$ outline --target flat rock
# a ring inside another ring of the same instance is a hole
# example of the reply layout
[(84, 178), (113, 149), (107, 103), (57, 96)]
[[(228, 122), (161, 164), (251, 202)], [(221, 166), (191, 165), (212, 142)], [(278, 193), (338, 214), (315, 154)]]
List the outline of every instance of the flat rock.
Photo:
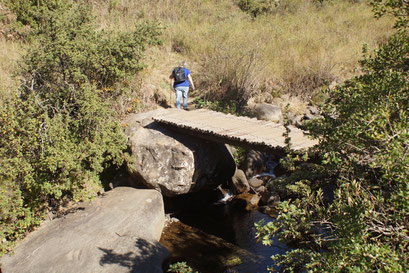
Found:
[(264, 183), (261, 179), (254, 177), (252, 177), (252, 178), (248, 180), (250, 186), (254, 188), (255, 189), (263, 185)]
[(244, 193), (242, 193), (234, 197), (233, 202), (235, 202), (237, 204), (242, 205), (243, 208), (247, 210), (251, 210), (258, 206), (258, 204), (260, 200), (260, 196), (256, 194)]
[(46, 223), (36, 231), (32, 233), (17, 246), (13, 255), (5, 255), (1, 260), (3, 273), (45, 273), (112, 272), (150, 272), (154, 273), (162, 271), (161, 265), (169, 256), (168, 250), (158, 242), (161, 235), (165, 220), (164, 208), (161, 194), (154, 190), (141, 190), (124, 187), (119, 187), (108, 192), (103, 196), (81, 206), (73, 213)]

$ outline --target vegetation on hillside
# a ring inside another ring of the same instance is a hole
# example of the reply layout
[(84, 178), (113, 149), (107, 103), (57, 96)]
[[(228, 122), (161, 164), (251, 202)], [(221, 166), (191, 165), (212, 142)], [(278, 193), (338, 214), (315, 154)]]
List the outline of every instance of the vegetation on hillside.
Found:
[[(112, 165), (120, 166), (125, 156), (126, 142), (118, 117), (111, 107), (112, 102), (127, 91), (126, 80), (134, 73), (142, 69), (141, 57), (147, 45), (159, 43), (159, 25), (146, 23), (137, 25), (128, 32), (105, 32), (97, 30), (89, 5), (83, 4), (72, 4), (68, 1), (53, 1), (51, 5), (44, 5), (30, 20), (26, 18), (20, 22), (34, 24), (36, 41), (30, 44), (30, 48), (25, 56), (19, 72), (22, 83), (19, 88), (2, 99), (0, 111), (1, 136), (0, 141), (0, 205), (1, 224), (0, 235), (1, 252), (7, 251), (14, 241), (39, 223), (47, 209), (56, 209), (65, 201), (86, 199), (93, 196), (101, 187), (100, 175), (104, 169)], [(31, 1), (20, 1), (20, 3), (31, 3)]]
[(286, 199), (278, 205), (279, 215), (276, 221), (266, 224), (258, 224), (259, 238), (266, 244), (271, 244), (273, 235), (291, 245), (292, 249), (285, 254), (274, 256), (275, 265), (269, 269), (274, 272), (407, 272), (409, 268), (409, 109), (408, 75), (409, 37), (406, 31), (408, 24), (407, 19), (409, 14), (406, 6), (400, 1), (373, 1), (374, 8), (379, 16), (389, 11), (397, 15), (397, 32), (372, 55), (367, 53), (362, 61), (362, 74), (329, 91), (329, 98), (322, 107), (324, 118), (310, 124), (311, 132), (321, 140), (313, 156), (323, 159), (318, 164), (316, 160), (301, 162), (291, 166), (294, 171), (290, 176), (278, 180), (271, 186)]
[[(365, 1), (322, 1), (288, 0), (274, 1), (274, 8), (264, 8), (266, 1), (205, 0), (201, 1), (129, 1), (125, 0), (91, 1), (47, 0), (2, 0), (0, 6), (6, 5), (16, 18), (6, 31), (0, 30), (1, 39), (0, 96), (0, 222), (0, 251), (9, 251), (14, 241), (39, 224), (47, 210), (56, 209), (65, 201), (87, 199), (101, 188), (100, 175), (106, 167), (121, 164), (125, 155), (125, 141), (118, 116), (139, 109), (141, 101), (167, 101), (169, 72), (182, 58), (189, 62), (195, 80), (199, 82), (201, 102), (234, 112), (251, 101), (270, 102), (282, 95), (292, 95), (315, 101), (324, 88), (334, 82), (339, 83), (356, 74), (364, 74), (334, 91), (328, 104), (328, 117), (316, 126), (325, 133), (322, 144), (322, 154), (328, 155), (328, 165), (311, 167), (317, 180), (298, 182), (294, 176), (282, 182), (282, 191), (293, 200), (281, 203), (283, 213), (279, 221), (289, 230), (281, 237), (305, 242), (306, 247), (279, 258), (284, 265), (305, 268), (319, 263), (325, 268), (350, 261), (349, 250), (352, 244), (333, 240), (337, 235), (333, 226), (345, 220), (339, 210), (346, 208), (354, 218), (362, 215), (349, 208), (356, 202), (367, 204), (367, 194), (355, 201), (354, 188), (377, 198), (386, 198), (392, 203), (405, 197), (403, 178), (395, 172), (400, 169), (406, 172), (405, 165), (387, 155), (392, 147), (392, 156), (401, 156), (407, 142), (396, 132), (374, 130), (376, 125), (394, 123), (407, 114), (390, 101), (393, 96), (404, 98), (402, 92), (392, 93), (378, 102), (370, 91), (371, 75), (381, 75), (377, 84), (385, 92), (390, 87), (404, 86), (405, 72), (380, 68), (388, 58), (368, 57), (362, 69), (357, 66), (363, 42), (371, 50), (390, 36), (391, 23), (389, 19), (375, 20)], [(403, 250), (384, 250), (384, 245), (398, 247), (395, 239), (385, 244), (370, 239), (378, 237), (386, 241), (387, 235), (370, 233), (367, 237), (354, 234), (350, 239), (359, 238), (357, 257), (367, 241), (369, 250), (385, 252), (367, 253), (384, 261), (388, 257), (403, 258)], [(337, 189), (341, 197), (321, 207), (322, 197), (311, 190), (323, 188), (327, 190), (339, 176)], [(385, 220), (385, 228), (394, 227), (404, 216), (380, 210), (377, 206), (370, 212), (394, 216), (393, 221)], [(357, 122), (371, 116), (373, 111), (380, 109), (380, 105), (390, 108), (366, 127)], [(147, 49), (149, 45), (159, 44), (160, 27), (153, 22), (162, 22), (166, 27), (162, 36), (163, 46)], [(353, 136), (372, 132), (374, 136), (363, 136), (364, 144), (355, 141)], [(391, 181), (392, 190), (380, 192), (383, 181)], [(385, 139), (393, 142), (395, 146), (376, 146)], [(398, 268), (402, 263), (391, 258), (390, 266)], [(272, 227), (266, 227), (262, 236), (271, 236)], [(346, 102), (359, 97), (363, 100), (352, 105)], [(399, 59), (401, 66), (405, 65), (404, 51)], [(370, 144), (370, 154), (357, 152), (365, 149)], [(294, 265), (293, 257), (301, 257), (300, 264)], [(305, 211), (297, 210), (296, 204), (305, 205)], [(389, 168), (385, 169), (380, 160), (387, 160)], [(350, 220), (353, 233), (359, 229)], [(338, 260), (332, 254), (339, 250), (341, 254)], [(349, 131), (347, 125), (353, 123), (354, 131)], [(354, 178), (362, 168), (362, 177)], [(24, 56), (16, 66), (18, 55)], [(341, 152), (337, 146), (342, 144), (345, 149)], [(339, 121), (344, 127), (334, 127)], [(408, 125), (399, 121), (396, 126)], [(364, 101), (366, 109), (359, 109)], [(376, 161), (367, 160), (372, 155)], [(0, 16), (1, 28), (4, 18)], [(404, 40), (404, 35), (395, 39)], [(400, 188), (400, 195), (394, 192)]]
[[(240, 1), (231, 0), (217, 1), (144, 1), (109, 1), (112, 5), (99, 3), (97, 9), (98, 20), (106, 28), (125, 28), (131, 22), (146, 19), (160, 20), (166, 27), (163, 47), (150, 53), (151, 66), (147, 69), (153, 76), (147, 75), (146, 84), (153, 84), (157, 93), (161, 93), (164, 100), (169, 93), (167, 79), (171, 67), (177, 65), (179, 60), (184, 59), (190, 64), (194, 79), (198, 81), (198, 90), (195, 94), (215, 102), (223, 100), (244, 104), (248, 102), (271, 102), (278, 97), (288, 94), (301, 97), (305, 101), (319, 101), (321, 89), (334, 83), (339, 83), (359, 72), (358, 61), (361, 55), (362, 44), (366, 43), (369, 49), (373, 49), (393, 33), (390, 18), (375, 19), (366, 1), (324, 1), (286, 0), (276, 1), (274, 11), (254, 17), (240, 9)], [(254, 1), (247, 2), (258, 3), (269, 3), (273, 1)]]

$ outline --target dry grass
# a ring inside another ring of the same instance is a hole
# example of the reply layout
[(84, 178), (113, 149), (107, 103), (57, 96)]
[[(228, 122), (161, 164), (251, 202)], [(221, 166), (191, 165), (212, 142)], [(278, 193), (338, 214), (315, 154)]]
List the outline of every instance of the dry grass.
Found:
[[(334, 82), (341, 82), (359, 72), (358, 61), (361, 57), (361, 50), (364, 43), (373, 49), (392, 33), (391, 20), (387, 18), (380, 20), (374, 19), (370, 7), (365, 3), (353, 3), (346, 1), (337, 1), (319, 8), (310, 1), (284, 1), (281, 10), (274, 14), (252, 18), (238, 9), (233, 1), (189, 1), (185, 0), (173, 1), (149, 1), (111, 0), (98, 8), (100, 22), (106, 28), (124, 29), (129, 25), (144, 19), (161, 21), (166, 28), (164, 32), (164, 45), (159, 51), (155, 51), (156, 56), (150, 55), (149, 62), (155, 63), (154, 67), (161, 66), (165, 77), (173, 65), (172, 59), (183, 59), (200, 64), (199, 69), (193, 71), (201, 83), (201, 88), (221, 97), (226, 96), (226, 89), (242, 88), (244, 79), (245, 94), (260, 97), (260, 93), (267, 92), (275, 96), (282, 94), (290, 94), (310, 99), (317, 90)], [(159, 77), (156, 69), (152, 76), (154, 80)], [(249, 68), (249, 54), (254, 65)], [(256, 81), (245, 81), (247, 77)], [(225, 81), (231, 81), (227, 87)]]
[[(188, 61), (193, 76), (201, 93), (214, 94), (216, 99), (225, 96), (227, 91), (241, 88), (246, 91), (235, 93), (249, 97), (265, 98), (269, 100), (280, 95), (288, 94), (310, 100), (315, 93), (334, 82), (340, 82), (359, 73), (358, 61), (361, 57), (361, 48), (365, 42), (372, 50), (392, 33), (392, 23), (390, 18), (374, 19), (370, 7), (365, 3), (352, 3), (348, 1), (336, 1), (319, 8), (310, 1), (300, 0), (281, 0), (282, 6), (273, 14), (252, 18), (240, 10), (233, 0), (205, 0), (199, 1), (177, 0), (103, 0), (93, 0), (95, 14), (102, 29), (113, 30), (125, 30), (135, 23), (144, 20), (160, 21), (165, 28), (163, 32), (164, 46), (148, 50), (145, 62), (149, 67), (131, 83), (138, 101), (146, 104), (158, 102), (172, 103), (172, 97), (168, 83), (168, 77), (172, 68), (182, 59)], [(9, 86), (14, 84), (10, 77), (19, 48), (3, 40), (0, 53), (2, 64), (0, 77), (0, 86)], [(128, 101), (136, 101), (131, 96)]]
[(19, 42), (13, 41), (15, 42), (5, 40), (0, 38), (0, 94), (5, 95), (15, 90), (18, 85), (18, 79), (13, 76), (18, 68), (17, 62), (20, 58), (24, 51), (22, 46)]

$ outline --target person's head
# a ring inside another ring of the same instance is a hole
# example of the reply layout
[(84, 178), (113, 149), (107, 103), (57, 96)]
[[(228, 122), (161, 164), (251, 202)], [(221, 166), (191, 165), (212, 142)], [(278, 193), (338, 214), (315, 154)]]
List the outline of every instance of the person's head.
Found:
[(187, 64), (186, 61), (181, 61), (180, 64), (181, 67), (186, 67)]

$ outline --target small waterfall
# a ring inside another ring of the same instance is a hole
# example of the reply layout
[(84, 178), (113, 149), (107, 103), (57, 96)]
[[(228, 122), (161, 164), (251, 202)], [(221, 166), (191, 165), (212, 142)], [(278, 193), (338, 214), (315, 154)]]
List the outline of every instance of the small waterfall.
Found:
[(229, 191), (222, 188), (220, 184), (218, 187), (219, 191), (223, 194), (223, 197), (215, 203), (218, 204), (225, 204), (229, 201), (233, 199), (234, 195), (230, 192)]
[(265, 165), (265, 171), (252, 177), (253, 178), (263, 177), (267, 176), (272, 178), (273, 179), (277, 178), (274, 172), (275, 167), (279, 164), (278, 163), (270, 160), (268, 160)]

